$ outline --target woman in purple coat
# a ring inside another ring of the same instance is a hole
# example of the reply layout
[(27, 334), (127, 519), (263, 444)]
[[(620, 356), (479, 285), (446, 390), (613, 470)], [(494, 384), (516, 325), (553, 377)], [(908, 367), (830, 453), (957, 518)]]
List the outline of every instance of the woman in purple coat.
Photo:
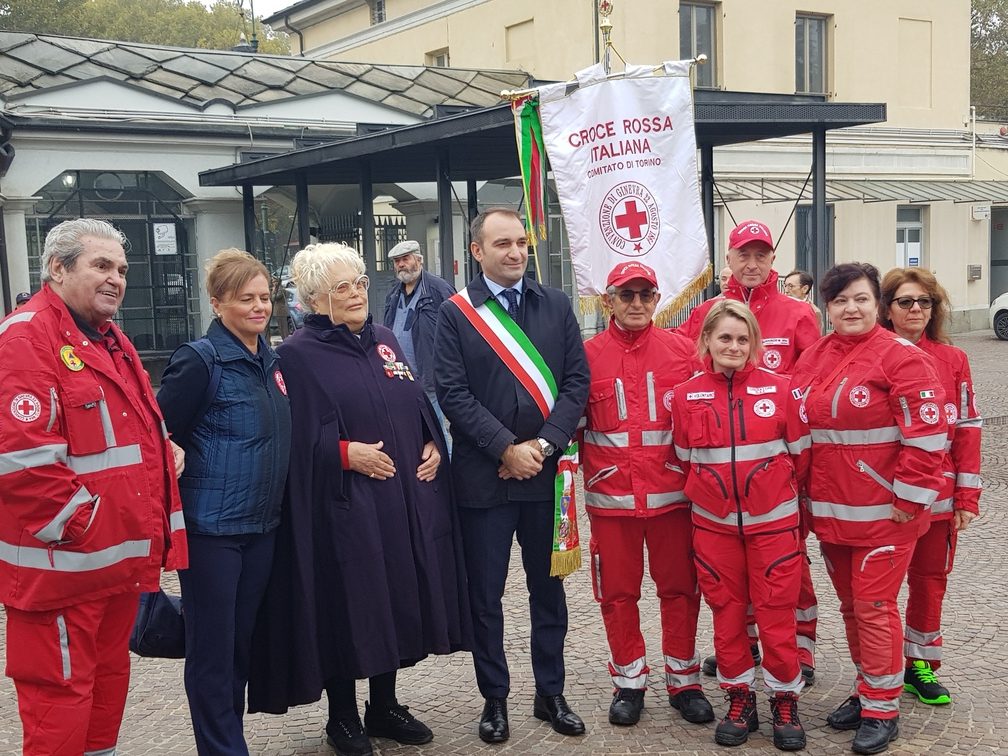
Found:
[[(418, 376), (412, 373), (390, 329), (372, 323), (368, 313), (368, 281), (360, 255), (342, 244), (316, 244), (301, 250), (291, 263), (299, 297), (311, 310), (303, 327), (279, 347), (294, 427), (284, 520), (280, 525), (274, 569), (259, 620), (249, 694), (249, 711), (283, 712), (292, 705), (317, 701), (325, 689), (330, 707), (326, 738), (339, 754), (371, 754), (370, 737), (388, 737), (406, 745), (430, 742), (433, 733), (396, 700), (396, 671), (431, 654), (444, 654), (469, 647), (471, 633), (467, 595), (443, 438)], [(370, 696), (362, 723), (357, 709), (355, 679), (369, 678)]]

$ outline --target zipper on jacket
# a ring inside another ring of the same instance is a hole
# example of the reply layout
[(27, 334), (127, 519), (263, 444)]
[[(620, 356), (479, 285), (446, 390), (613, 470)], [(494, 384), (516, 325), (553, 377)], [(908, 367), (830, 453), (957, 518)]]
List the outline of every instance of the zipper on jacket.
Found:
[(657, 420), (656, 407), (655, 382), (654, 373), (650, 371), (646, 373), (646, 381), (648, 404), (649, 417), (650, 421), (654, 422)]
[(858, 460), (857, 465), (859, 471), (866, 474), (881, 486), (891, 493), (893, 493), (893, 485), (871, 467), (862, 460)]
[(905, 427), (910, 427), (912, 422), (908, 402), (904, 396), (900, 396), (898, 400), (903, 413)]
[(46, 431), (47, 433), (51, 431), (56, 421), (58, 412), (58, 399), (55, 387), (50, 387), (49, 391), (50, 395), (50, 415)]
[(728, 409), (730, 453), (730, 458), (731, 474), (737, 514), (737, 525), (740, 538), (744, 537), (744, 533), (742, 519), (743, 518), (738, 485), (736, 466), (736, 451), (734, 421), (731, 409), (733, 401), (733, 376), (728, 376), (727, 382)]
[(747, 475), (744, 488), (744, 493), (748, 498), (752, 478), (759, 472), (766, 469), (770, 464), (771, 460), (765, 460), (765, 461), (753, 468)]
[(846, 375), (840, 382), (836, 390), (831, 405), (831, 415), (833, 419), (837, 418), (838, 408), (838, 404), (841, 392), (848, 379)]
[(724, 497), (727, 499), (729, 495), (725, 484), (721, 478), (712, 467), (705, 465), (698, 465), (698, 470), (702, 472), (707, 472), (714, 478), (721, 490)]
[(614, 465), (601, 469), (584, 484), (586, 489), (590, 488), (595, 484), (610, 477), (618, 471), (618, 467)]
[(959, 419), (967, 419), (969, 415), (968, 387), (967, 382), (963, 381), (960, 386), (960, 406)]
[(746, 440), (746, 433), (744, 415), (744, 406), (743, 399), (737, 399), (737, 410), (740, 433), (741, 440)]

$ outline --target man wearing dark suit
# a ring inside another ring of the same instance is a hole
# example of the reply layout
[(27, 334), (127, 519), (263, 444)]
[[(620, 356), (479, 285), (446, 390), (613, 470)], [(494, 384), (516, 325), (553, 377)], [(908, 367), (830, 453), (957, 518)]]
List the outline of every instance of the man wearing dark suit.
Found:
[(565, 702), (563, 649), (567, 626), (566, 600), (561, 579), (549, 576), (554, 524), (554, 482), (558, 458), (574, 434), (588, 397), (589, 373), (577, 320), (566, 295), (525, 277), (528, 255), (525, 229), (517, 212), (496, 207), (480, 214), (472, 221), (470, 250), (483, 269), (464, 290), (475, 309), (494, 298), (533, 343), (556, 381), (557, 397), (548, 416), (463, 313), (462, 303), (453, 298), (440, 308), (435, 339), (435, 382), (438, 399), (450, 425), (454, 443), (452, 475), (459, 508), (475, 633), (474, 663), (479, 690), (486, 700), (479, 727), (480, 738), (489, 743), (504, 742), (509, 736), (506, 701), (511, 683), (505, 653), (502, 603), (512, 541), (517, 534), (528, 587), (531, 619), (531, 654), (536, 687), (533, 715), (550, 723), (562, 735), (583, 735), (584, 724)]

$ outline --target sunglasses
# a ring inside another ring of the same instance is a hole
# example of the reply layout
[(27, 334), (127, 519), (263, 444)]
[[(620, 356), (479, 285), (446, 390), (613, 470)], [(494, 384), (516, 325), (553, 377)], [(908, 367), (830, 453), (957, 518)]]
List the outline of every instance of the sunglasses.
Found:
[(658, 292), (652, 289), (641, 290), (639, 291), (628, 289), (624, 289), (614, 295), (623, 303), (628, 305), (633, 303), (635, 297), (639, 297), (642, 304), (646, 305), (652, 303), (658, 296)]
[(901, 297), (894, 300), (894, 303), (898, 305), (901, 309), (910, 310), (916, 302), (922, 310), (927, 310), (931, 309), (934, 303), (933, 299), (927, 296), (918, 298), (908, 297)]

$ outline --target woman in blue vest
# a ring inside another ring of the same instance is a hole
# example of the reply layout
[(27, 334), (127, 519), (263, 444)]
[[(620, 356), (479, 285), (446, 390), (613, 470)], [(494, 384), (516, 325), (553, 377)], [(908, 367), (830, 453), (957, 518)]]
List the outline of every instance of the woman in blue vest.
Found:
[(264, 337), (272, 311), (268, 273), (264, 265), (245, 251), (226, 249), (214, 256), (207, 265), (207, 289), (215, 317), (205, 337), (178, 348), (167, 365), (157, 398), (173, 439), (186, 450), (186, 468), (179, 481), (190, 551), (189, 569), (179, 571), (186, 628), (185, 686), (199, 754), (248, 755), (242, 726), (253, 624), (269, 578), (288, 465), (291, 436), (291, 419), (286, 387), (277, 356)]

